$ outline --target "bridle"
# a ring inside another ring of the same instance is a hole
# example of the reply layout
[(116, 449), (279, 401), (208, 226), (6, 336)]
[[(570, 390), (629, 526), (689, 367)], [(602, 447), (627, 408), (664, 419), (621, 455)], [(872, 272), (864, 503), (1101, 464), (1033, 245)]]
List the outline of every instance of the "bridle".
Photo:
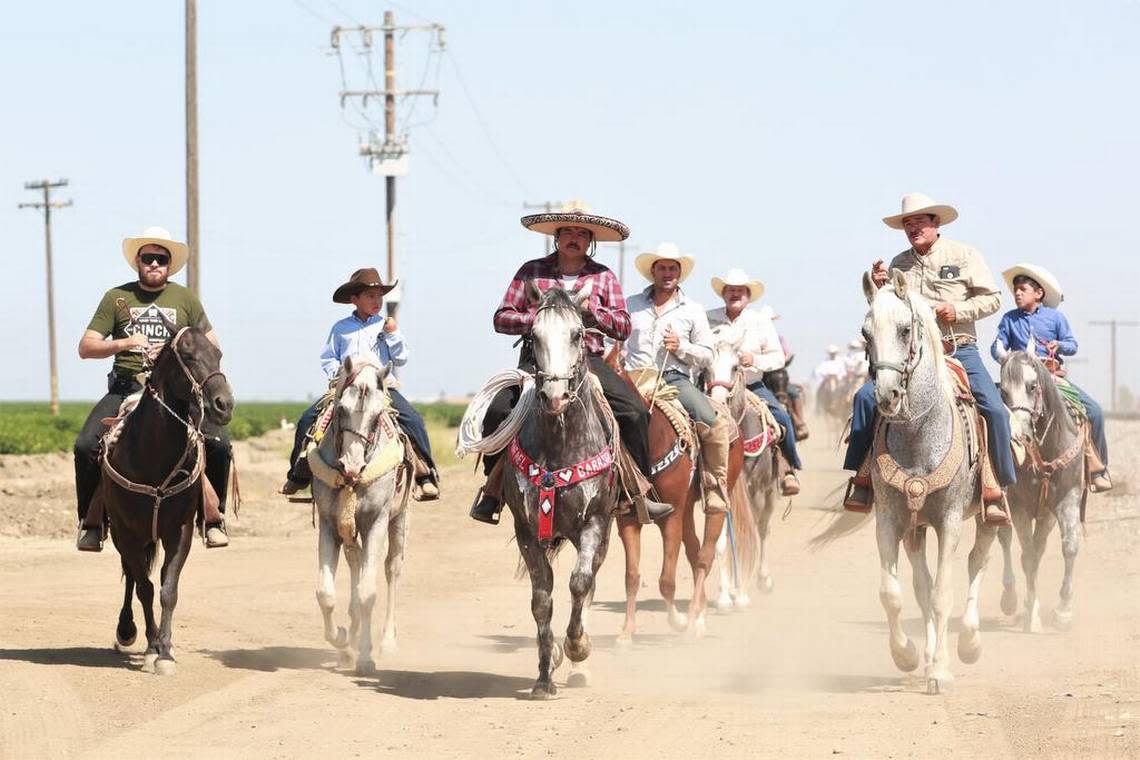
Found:
[(198, 407), (199, 413), (197, 422), (193, 424), (176, 413), (165, 401), (152, 382), (153, 374), (148, 377), (146, 388), (148, 393), (154, 398), (165, 411), (187, 427), (200, 434), (201, 428), (205, 415), (204, 391), (207, 384), (216, 377), (220, 377), (225, 380), (225, 374), (219, 369), (209, 373), (201, 382), (196, 379), (178, 350), (178, 345), (183, 336), (190, 328), (184, 326), (176, 333), (174, 337), (163, 349), (170, 350), (176, 358), (178, 364), (191, 387), (192, 403)]
[[(568, 383), (577, 382), (570, 391), (567, 406), (579, 400), (579, 394), (588, 374), (585, 370), (585, 328), (583, 324), (579, 345), (579, 355), (566, 375), (561, 375), (538, 369), (534, 372), (536, 389), (540, 392), (545, 382), (553, 382), (564, 381)], [(535, 317), (544, 310), (567, 310), (567, 307), (560, 304), (549, 304), (536, 308)]]
[[(907, 357), (903, 363), (872, 360), (869, 365), (869, 372), (876, 380), (879, 370), (889, 370), (900, 373), (900, 380), (901, 392), (905, 398), (908, 393), (910, 380), (916, 367), (923, 357), (924, 345), (923, 323), (916, 311), (913, 301), (909, 297), (905, 299), (909, 309), (911, 328), (910, 332)], [(867, 345), (874, 347), (874, 340), (869, 340)]]
[[(379, 368), (372, 364), (364, 364), (346, 377), (340, 386), (333, 402), (336, 406), (336, 420), (337, 426), (334, 441), (336, 455), (338, 462), (344, 453), (344, 435), (351, 435), (363, 440), (365, 444), (365, 462), (376, 443), (382, 422), (383, 412), (376, 414), (367, 432), (363, 432), (341, 424), (340, 415), (344, 412), (340, 407), (340, 399), (344, 391), (354, 384), (356, 380), (363, 371), (370, 369), (378, 372)], [(343, 474), (343, 465), (338, 465)]]

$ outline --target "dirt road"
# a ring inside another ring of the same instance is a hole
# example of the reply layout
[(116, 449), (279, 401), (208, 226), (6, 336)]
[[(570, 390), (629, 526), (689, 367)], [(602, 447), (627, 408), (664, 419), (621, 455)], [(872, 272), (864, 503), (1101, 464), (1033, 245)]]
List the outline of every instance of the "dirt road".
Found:
[[(323, 642), (314, 592), (317, 562), (308, 506), (285, 503), (271, 494), (283, 469), (285, 441), (279, 434), (238, 446), (245, 505), (228, 549), (207, 551), (197, 544), (185, 570), (175, 630), (179, 675), (165, 679), (140, 672), (141, 657), (116, 654), (110, 647), (121, 593), (117, 554), (81, 555), (71, 545), (70, 462), (64, 457), (0, 458), (0, 757), (290, 757), (315, 755), (409, 757), (945, 757), (1140, 757), (1140, 511), (1139, 496), (1140, 424), (1111, 425), (1118, 491), (1093, 498), (1077, 573), (1074, 630), (1029, 635), (999, 611), (1000, 555), (995, 551), (983, 599), (984, 654), (978, 665), (953, 664), (957, 682), (948, 695), (926, 696), (921, 681), (896, 672), (888, 653), (871, 519), (818, 550), (809, 543), (835, 519), (841, 477), (833, 444), (817, 433), (804, 449), (810, 468), (792, 513), (773, 527), (775, 591), (744, 611), (710, 615), (708, 638), (688, 643), (668, 630), (655, 587), (660, 541), (648, 530), (639, 636), (632, 652), (614, 648), (624, 597), (620, 543), (615, 540), (602, 574), (591, 621), (593, 685), (584, 689), (561, 688), (559, 699), (541, 704), (523, 700), (537, 672), (528, 583), (512, 579), (517, 555), (507, 526), (477, 525), (465, 516), (475, 481), (460, 468), (447, 473), (445, 499), (437, 505), (415, 505), (399, 608), (399, 651), (381, 654), (378, 678), (361, 678), (335, 669), (335, 653)], [(1043, 572), (1046, 611), (1055, 605), (1062, 559), (1055, 539)], [(569, 555), (560, 558), (556, 587), (556, 632), (566, 627)], [(957, 613), (963, 605), (969, 527), (955, 561)], [(905, 565), (906, 623), (912, 636), (922, 635)], [(685, 596), (691, 587), (686, 569), (679, 586)]]

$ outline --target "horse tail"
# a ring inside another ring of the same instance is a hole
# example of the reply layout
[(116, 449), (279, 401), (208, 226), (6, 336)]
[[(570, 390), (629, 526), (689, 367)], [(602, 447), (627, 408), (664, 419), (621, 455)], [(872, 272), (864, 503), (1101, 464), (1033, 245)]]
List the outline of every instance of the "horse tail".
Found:
[(732, 519), (732, 543), (729, 550), (735, 549), (738, 578), (740, 579), (741, 586), (745, 586), (758, 568), (758, 554), (759, 537), (748, 491), (745, 483), (747, 479), (742, 472), (729, 493), (729, 509)]
[(146, 547), (144, 555), (144, 563), (148, 577), (153, 574), (156, 562), (158, 545), (157, 542), (151, 542)]
[[(556, 538), (544, 551), (548, 564), (553, 565), (558, 555), (566, 542), (563, 538)], [(528, 574), (528, 569), (525, 560), (520, 552), (515, 573), (515, 580), (517, 581), (526, 578)]]

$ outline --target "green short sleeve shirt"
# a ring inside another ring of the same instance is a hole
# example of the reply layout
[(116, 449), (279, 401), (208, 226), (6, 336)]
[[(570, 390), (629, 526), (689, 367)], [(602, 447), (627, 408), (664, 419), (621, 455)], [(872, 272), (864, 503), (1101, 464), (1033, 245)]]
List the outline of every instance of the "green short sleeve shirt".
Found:
[[(160, 313), (178, 328), (192, 326), (208, 331), (212, 328), (198, 299), (190, 290), (179, 284), (170, 282), (159, 292), (145, 291), (137, 281), (111, 288), (104, 295), (87, 328), (103, 336), (121, 339), (139, 331), (145, 334), (152, 345), (163, 343), (173, 337), (162, 320)], [(140, 353), (125, 351), (115, 355), (113, 371), (119, 377), (132, 377), (143, 370), (143, 359)]]

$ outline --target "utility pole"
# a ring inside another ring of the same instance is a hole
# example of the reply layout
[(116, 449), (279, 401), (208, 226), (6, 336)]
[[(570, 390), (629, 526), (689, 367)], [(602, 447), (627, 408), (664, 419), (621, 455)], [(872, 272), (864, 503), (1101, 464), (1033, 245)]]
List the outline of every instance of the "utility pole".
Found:
[(1117, 374), (1117, 327), (1131, 327), (1140, 326), (1140, 322), (1114, 320), (1089, 322), (1094, 326), (1108, 326), (1110, 330), (1110, 371), (1111, 393), (1111, 408), (1113, 412), (1117, 411), (1118, 397)]
[(185, 0), (185, 107), (186, 173), (186, 213), (188, 258), (187, 267), (187, 286), (195, 296), (200, 297), (199, 270), (199, 233), (198, 156), (196, 55), (196, 0)]
[(45, 222), (45, 237), (47, 288), (48, 330), (50, 370), (50, 400), (51, 414), (56, 417), (59, 413), (59, 396), (54, 314), (53, 270), (52, 257), (51, 226), (51, 209), (62, 208), (72, 206), (72, 200), (63, 202), (51, 200), (51, 190), (54, 188), (68, 186), (68, 180), (62, 179), (52, 182), (46, 180), (24, 183), (27, 190), (42, 190), (43, 202), (19, 203), (17, 208), (32, 208), (43, 209)]
[[(545, 202), (534, 203), (524, 202), (523, 205), (524, 210), (541, 210), (547, 213), (551, 213), (556, 209), (565, 209), (569, 204), (563, 201), (543, 201)], [(552, 249), (552, 237), (543, 235), (544, 256), (550, 254)]]
[[(396, 177), (407, 175), (407, 136), (398, 136), (396, 126), (396, 98), (430, 95), (438, 102), (439, 90), (397, 90), (395, 78), (395, 31), (426, 31), (435, 33), (439, 51), (445, 48), (445, 27), (438, 23), (397, 27), (393, 11), (385, 11), (382, 26), (334, 27), (331, 34), (331, 46), (339, 53), (341, 34), (360, 33), (365, 49), (371, 49), (373, 32), (382, 31), (384, 36), (384, 90), (341, 90), (340, 97), (342, 109), (348, 98), (360, 98), (365, 108), (370, 97), (384, 96), (385, 124), (382, 143), (374, 133), (360, 147), (360, 153), (368, 158), (372, 173), (386, 176), (386, 199), (387, 283), (397, 280), (395, 245)], [(388, 316), (396, 317), (398, 299), (386, 300)]]

